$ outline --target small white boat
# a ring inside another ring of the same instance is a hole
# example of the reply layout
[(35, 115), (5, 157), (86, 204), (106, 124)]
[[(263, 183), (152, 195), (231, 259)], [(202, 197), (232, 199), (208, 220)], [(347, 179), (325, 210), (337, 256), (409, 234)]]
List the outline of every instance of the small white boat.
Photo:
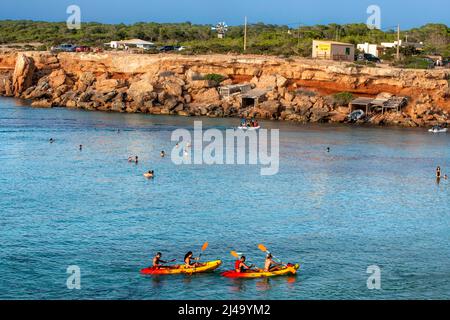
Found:
[(355, 121), (359, 120), (364, 117), (365, 113), (363, 110), (359, 109), (352, 112), (348, 115), (348, 119), (351, 121)]
[(249, 131), (253, 130), (257, 130), (260, 129), (260, 126), (255, 127), (239, 126), (238, 129), (243, 130), (251, 130)]
[(432, 133), (444, 133), (448, 132), (448, 128), (446, 128), (438, 126), (435, 126), (428, 130), (428, 131)]

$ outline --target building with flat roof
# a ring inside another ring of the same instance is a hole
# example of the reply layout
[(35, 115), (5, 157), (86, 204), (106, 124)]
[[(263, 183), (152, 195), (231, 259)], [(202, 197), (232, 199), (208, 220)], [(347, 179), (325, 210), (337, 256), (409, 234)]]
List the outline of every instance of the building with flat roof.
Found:
[(312, 57), (318, 59), (322, 59), (344, 61), (355, 61), (355, 47), (353, 44), (334, 41), (317, 40), (313, 40), (312, 51)]
[(155, 44), (151, 42), (139, 39), (128, 39), (130, 40), (112, 41), (111, 42), (104, 44), (114, 49), (118, 49), (121, 48), (125, 49), (130, 47), (134, 47), (144, 49), (149, 49), (155, 47)]
[(379, 57), (383, 52), (383, 47), (377, 44), (371, 44), (366, 42), (366, 43), (359, 44), (357, 45), (357, 49), (363, 52), (368, 54), (372, 54), (374, 56)]

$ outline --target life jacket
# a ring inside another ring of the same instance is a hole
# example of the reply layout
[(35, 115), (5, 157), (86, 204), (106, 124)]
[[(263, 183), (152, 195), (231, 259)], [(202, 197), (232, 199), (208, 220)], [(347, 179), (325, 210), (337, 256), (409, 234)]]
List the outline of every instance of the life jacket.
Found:
[(235, 269), (236, 271), (240, 271), (240, 265), (241, 261), (240, 260), (236, 260), (234, 266), (235, 264)]

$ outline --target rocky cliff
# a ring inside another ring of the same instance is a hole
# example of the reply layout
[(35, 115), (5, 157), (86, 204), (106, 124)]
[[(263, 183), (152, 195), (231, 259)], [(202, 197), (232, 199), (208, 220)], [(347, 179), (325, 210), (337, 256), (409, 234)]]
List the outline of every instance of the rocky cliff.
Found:
[[(340, 92), (350, 92), (357, 96), (369, 97), (398, 95), (408, 97), (408, 104), (400, 113), (392, 112), (372, 115), (367, 121), (379, 124), (398, 124), (408, 126), (421, 126), (446, 122), (450, 124), (450, 109), (449, 70), (408, 70), (386, 67), (363, 67), (347, 62), (343, 63), (302, 59), (285, 59), (273, 57), (220, 55), (205, 56), (153, 55), (114, 53), (64, 53), (54, 54), (47, 52), (0, 53), (0, 95), (33, 99), (32, 105), (38, 107), (62, 106), (72, 108), (121, 112), (137, 112), (157, 114), (200, 115), (213, 117), (236, 116), (248, 116), (304, 122), (344, 122), (349, 111), (348, 105), (341, 105), (331, 95)], [(225, 98), (219, 95), (218, 87), (238, 83), (248, 83), (265, 93), (260, 102), (253, 106), (243, 106), (239, 93)], [(206, 74), (219, 74), (223, 76), (220, 82), (205, 79)]]

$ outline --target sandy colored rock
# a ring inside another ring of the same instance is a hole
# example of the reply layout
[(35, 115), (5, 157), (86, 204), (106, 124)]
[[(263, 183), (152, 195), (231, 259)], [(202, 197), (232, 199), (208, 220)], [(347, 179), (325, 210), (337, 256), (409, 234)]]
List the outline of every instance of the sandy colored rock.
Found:
[(48, 75), (48, 80), (49, 84), (52, 88), (56, 88), (66, 83), (67, 76), (66, 75), (65, 71), (61, 69), (57, 69), (50, 73), (49, 77)]
[(33, 59), (25, 55), (26, 54), (19, 53), (17, 58), (13, 75), (12, 80), (13, 90), (15, 95), (18, 96), (32, 84), (32, 80), (35, 67)]
[(208, 89), (203, 89), (199, 91), (195, 94), (193, 92), (192, 97), (193, 102), (202, 103), (215, 102), (220, 100), (220, 97), (218, 92), (215, 88), (212, 88)]

